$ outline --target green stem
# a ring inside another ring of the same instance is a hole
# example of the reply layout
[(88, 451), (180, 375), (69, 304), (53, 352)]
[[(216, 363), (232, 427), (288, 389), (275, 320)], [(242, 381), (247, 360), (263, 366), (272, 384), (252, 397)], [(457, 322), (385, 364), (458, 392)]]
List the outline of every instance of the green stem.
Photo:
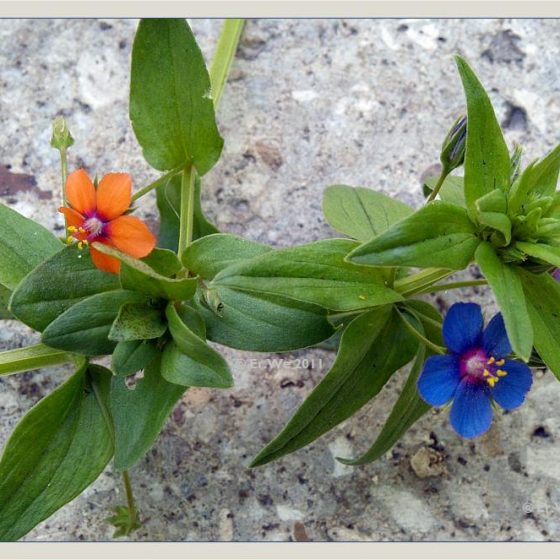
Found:
[(212, 95), (215, 107), (217, 108), (230, 70), (245, 22), (243, 19), (226, 19), (224, 23), (211, 65), (210, 73), (210, 79), (212, 86)]
[(438, 194), (446, 178), (449, 174), (449, 170), (445, 168), (443, 168), (438, 180), (433, 190), (427, 200), (426, 203), (428, 203), (434, 200)]
[(443, 284), (438, 284), (429, 286), (419, 291), (415, 292), (417, 295), (422, 294), (457, 289), (466, 287), (475, 286), (487, 285), (487, 280), (473, 280), (471, 281), (466, 281), (458, 282)]
[(404, 296), (410, 296), (444, 278), (454, 273), (452, 270), (441, 268), (427, 268), (417, 273), (401, 279), (397, 280), (394, 285), (394, 289)]
[(436, 353), (441, 354), (445, 354), (445, 348), (439, 346), (435, 344), (428, 339), (413, 326), (399, 310), (398, 313), (406, 328), (421, 342)]
[(129, 514), (129, 524), (132, 528), (137, 525), (137, 511), (134, 498), (132, 487), (129, 475), (128, 470), (124, 470), (122, 473), (123, 481), (125, 489), (127, 499), (127, 503)]
[(166, 183), (173, 177), (183, 170), (184, 166), (180, 166), (171, 170), (140, 190), (132, 196), (132, 202), (137, 200), (154, 189)]
[(76, 356), (70, 353), (56, 350), (49, 347), (43, 344), (38, 344), (30, 346), (6, 351), (0, 353), (0, 375), (8, 375), (28, 371), (45, 367), (64, 363), (73, 362)]
[(180, 258), (185, 249), (189, 246), (192, 241), (194, 214), (194, 187), (195, 173), (192, 166), (188, 166), (182, 171), (181, 190), (180, 221), (180, 226), (178, 248), (178, 255)]
[[(61, 174), (61, 205), (66, 208), (67, 204), (65, 190), (68, 174), (67, 150), (64, 146), (59, 149), (60, 156)], [(68, 226), (67, 221), (66, 215), (64, 215), (65, 232), (65, 236), (67, 235), (66, 232)]]

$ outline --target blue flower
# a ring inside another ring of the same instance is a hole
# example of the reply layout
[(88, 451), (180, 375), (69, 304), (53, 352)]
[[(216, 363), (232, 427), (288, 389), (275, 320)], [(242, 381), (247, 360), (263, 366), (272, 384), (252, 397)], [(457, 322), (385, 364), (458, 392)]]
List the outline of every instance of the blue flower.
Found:
[(460, 436), (467, 438), (480, 436), (488, 430), (491, 424), (493, 413), (492, 405), (493, 400), (506, 410), (515, 409), (523, 403), (532, 383), (532, 373), (525, 363), (505, 358), (512, 351), (501, 314), (495, 315), (484, 330), (481, 307), (473, 303), (457, 303), (450, 308), (443, 323), (443, 337), (449, 354), (428, 357), (417, 383), (419, 394), (431, 406), (441, 406), (453, 400), (450, 415), (451, 425)]

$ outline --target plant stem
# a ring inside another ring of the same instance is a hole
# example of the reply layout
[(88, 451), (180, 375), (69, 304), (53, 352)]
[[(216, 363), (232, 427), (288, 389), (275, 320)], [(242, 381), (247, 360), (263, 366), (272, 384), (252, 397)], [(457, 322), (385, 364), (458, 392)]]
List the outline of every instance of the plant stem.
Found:
[[(60, 147), (59, 151), (60, 155), (61, 181), (61, 205), (66, 208), (67, 204), (65, 190), (68, 174), (67, 151), (65, 147)], [(65, 216), (64, 214), (65, 236), (67, 235), (66, 231), (68, 226), (66, 214)]]
[(399, 292), (404, 296), (410, 296), (444, 278), (454, 273), (452, 270), (441, 268), (427, 268), (417, 273), (404, 278), (400, 279), (395, 282), (394, 289)]
[(183, 165), (173, 169), (168, 172), (160, 177), (156, 180), (148, 185), (144, 187), (132, 196), (132, 202), (137, 200), (154, 189), (164, 184), (173, 177), (183, 170)]
[(435, 344), (428, 339), (413, 326), (399, 310), (398, 313), (406, 328), (421, 342), (429, 348), (435, 352), (439, 354), (445, 354), (445, 349)]
[(181, 190), (180, 221), (180, 226), (178, 248), (178, 254), (179, 258), (192, 241), (194, 214), (194, 187), (195, 173), (192, 166), (188, 166), (182, 171)]
[(125, 491), (127, 499), (127, 503), (129, 514), (129, 523), (130, 527), (134, 527), (137, 523), (137, 511), (136, 507), (132, 488), (129, 475), (128, 470), (123, 470), (122, 474)]
[(457, 289), (465, 287), (487, 285), (487, 280), (473, 280), (471, 281), (465, 281), (443, 284), (438, 284), (429, 286), (419, 291), (414, 292), (416, 295), (421, 294)]
[(211, 65), (210, 72), (210, 78), (212, 90), (212, 96), (215, 108), (217, 108), (233, 61), (244, 25), (245, 20), (241, 19), (226, 19), (224, 23)]
[(445, 168), (443, 168), (438, 180), (433, 190), (427, 200), (426, 203), (428, 203), (434, 200), (438, 194), (446, 178), (449, 174), (449, 171)]
[(53, 349), (43, 344), (39, 343), (31, 346), (0, 352), (0, 376), (13, 374), (41, 368), (52, 365), (56, 365), (64, 363), (73, 362), (76, 355)]

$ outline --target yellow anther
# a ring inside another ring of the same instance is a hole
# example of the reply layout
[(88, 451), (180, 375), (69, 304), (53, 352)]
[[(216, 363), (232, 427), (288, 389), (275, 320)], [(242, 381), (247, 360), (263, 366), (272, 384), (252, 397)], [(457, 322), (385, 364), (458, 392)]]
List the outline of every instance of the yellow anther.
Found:
[(493, 388), (498, 381), (498, 379), (494, 377), (491, 377), (487, 379), (488, 384)]
[(79, 227), (78, 230), (78, 232), (84, 234), (82, 233), (86, 233), (86, 231), (83, 227)]
[(500, 359), (500, 360), (496, 362), (497, 367), (498, 366), (501, 366), (505, 364), (505, 359)]
[(498, 369), (496, 372), (496, 373), (498, 376), (499, 377), (503, 377), (507, 375), (507, 371), (502, 370)]
[(72, 236), (68, 236), (67, 239), (67, 244), (72, 244), (75, 238)]
[(487, 360), (487, 364), (490, 365), (494, 364), (495, 360), (496, 361), (494, 357), (493, 356), (491, 357)]
[(484, 377), (490, 377), (491, 375), (491, 373), (486, 369), (484, 369), (483, 374)]
[(88, 246), (89, 244), (89, 242), (86, 238), (84, 241), (83, 239), (83, 244), (84, 246)]
[(73, 233), (77, 232), (77, 230), (76, 226), (70, 226), (67, 228), (68, 232)]
[(78, 243), (78, 249), (81, 250), (83, 249), (83, 242), (81, 241), (79, 242)]

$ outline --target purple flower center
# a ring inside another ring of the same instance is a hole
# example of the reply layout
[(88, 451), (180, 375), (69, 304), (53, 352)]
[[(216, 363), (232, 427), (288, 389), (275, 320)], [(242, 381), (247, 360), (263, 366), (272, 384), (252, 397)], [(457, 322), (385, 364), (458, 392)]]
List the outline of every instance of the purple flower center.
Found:
[(496, 358), (487, 354), (482, 348), (476, 348), (468, 351), (461, 355), (459, 361), (460, 374), (462, 378), (466, 377), (469, 381), (477, 383), (483, 381), (487, 383), (490, 387), (494, 387), (499, 380), (507, 375), (507, 371), (500, 369), (505, 363), (504, 359), (495, 360)]
[(98, 237), (103, 235), (105, 226), (106, 225), (98, 216), (94, 215), (83, 222), (83, 227), (88, 234), (88, 241), (92, 241)]

